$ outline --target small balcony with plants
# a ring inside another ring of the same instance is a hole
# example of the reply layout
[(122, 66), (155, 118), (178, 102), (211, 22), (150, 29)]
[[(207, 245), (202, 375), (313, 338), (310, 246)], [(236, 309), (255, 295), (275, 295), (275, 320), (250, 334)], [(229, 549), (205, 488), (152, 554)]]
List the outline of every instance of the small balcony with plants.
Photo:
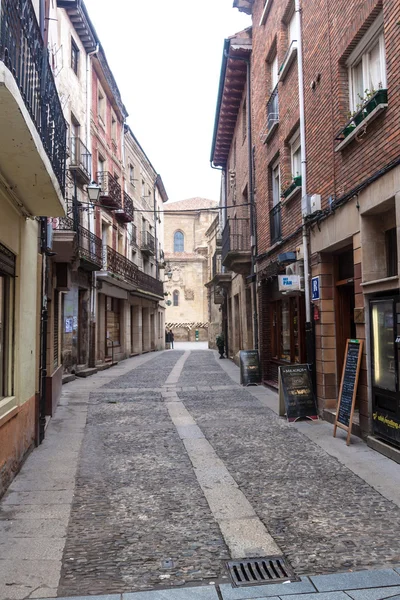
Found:
[(378, 117), (388, 106), (388, 98), (387, 89), (383, 88), (376, 90), (365, 90), (364, 96), (360, 97), (360, 102), (356, 107), (355, 111), (348, 114), (349, 119), (336, 137), (335, 139), (340, 142), (335, 149), (336, 153), (344, 148), (361, 133), (364, 134), (368, 124)]
[(286, 202), (290, 201), (297, 193), (301, 192), (302, 180), (301, 175), (296, 175), (289, 179), (284, 182), (282, 186), (283, 188), (281, 195), (283, 201)]

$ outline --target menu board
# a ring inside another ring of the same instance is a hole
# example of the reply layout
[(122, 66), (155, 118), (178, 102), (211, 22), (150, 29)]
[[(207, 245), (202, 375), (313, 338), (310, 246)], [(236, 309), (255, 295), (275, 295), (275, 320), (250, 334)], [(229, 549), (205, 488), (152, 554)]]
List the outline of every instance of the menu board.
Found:
[(240, 353), (240, 383), (245, 386), (252, 385), (256, 385), (261, 383), (261, 375), (258, 351), (256, 350), (241, 350)]
[(279, 367), (279, 383), (280, 411), (281, 417), (283, 412), (283, 402), (284, 408), (288, 421), (292, 422), (302, 418), (308, 418), (314, 420), (318, 419), (316, 404), (311, 381), (310, 372), (307, 364), (296, 364)]
[(340, 387), (338, 404), (333, 435), (336, 437), (337, 426), (349, 432), (345, 443), (349, 446), (350, 440), (353, 416), (362, 355), (363, 341), (348, 339), (346, 345), (345, 357)]

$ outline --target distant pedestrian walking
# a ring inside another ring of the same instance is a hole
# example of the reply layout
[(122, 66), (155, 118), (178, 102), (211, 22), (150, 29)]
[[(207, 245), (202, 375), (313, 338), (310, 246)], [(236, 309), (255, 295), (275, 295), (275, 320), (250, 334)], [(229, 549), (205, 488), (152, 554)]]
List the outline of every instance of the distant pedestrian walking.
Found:
[(221, 332), (216, 338), (216, 343), (220, 357), (218, 358), (222, 359), (224, 358), (224, 354), (225, 344), (224, 336)]
[(171, 348), (174, 349), (174, 334), (172, 330), (170, 330), (169, 333), (170, 338)]

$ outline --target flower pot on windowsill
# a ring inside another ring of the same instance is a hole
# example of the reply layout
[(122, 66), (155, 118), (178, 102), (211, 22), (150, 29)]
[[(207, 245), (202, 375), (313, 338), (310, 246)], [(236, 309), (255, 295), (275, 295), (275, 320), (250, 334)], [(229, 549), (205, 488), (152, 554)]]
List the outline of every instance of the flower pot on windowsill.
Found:
[(361, 110), (358, 112), (353, 116), (353, 120), (356, 126), (358, 125), (364, 120), (365, 116), (364, 110)]
[(368, 99), (365, 103), (364, 109), (367, 114), (370, 114), (378, 105), (383, 104), (387, 104), (387, 89), (379, 89), (375, 94)]
[(342, 132), (345, 138), (346, 137), (355, 129), (355, 124), (353, 123), (349, 123), (342, 131)]
[(295, 178), (294, 176), (292, 183), (282, 192), (281, 196), (286, 199), (290, 196), (291, 196), (294, 191), (301, 186), (301, 176), (296, 176)]

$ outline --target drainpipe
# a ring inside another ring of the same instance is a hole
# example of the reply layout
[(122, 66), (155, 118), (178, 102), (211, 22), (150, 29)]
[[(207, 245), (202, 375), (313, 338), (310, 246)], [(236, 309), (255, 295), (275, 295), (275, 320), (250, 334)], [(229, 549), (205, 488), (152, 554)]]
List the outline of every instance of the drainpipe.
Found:
[(47, 217), (40, 217), (40, 236), (42, 260), (41, 287), (41, 299), (40, 340), (40, 387), (39, 410), (39, 434), (38, 443), (41, 444), (45, 436), (46, 414), (46, 406), (47, 352), (47, 329), (48, 321), (47, 290), (48, 269), (47, 260)]
[(158, 251), (157, 228), (157, 215), (156, 192), (156, 188), (158, 180), (158, 174), (153, 185), (153, 199), (154, 221), (154, 226), (155, 248), (155, 257), (156, 275), (156, 279), (158, 279), (159, 275), (159, 270)]
[(299, 101), (300, 123), (301, 161), (302, 191), (302, 236), (304, 259), (304, 285), (305, 291), (306, 327), (306, 351), (308, 367), (312, 371), (315, 365), (314, 356), (314, 343), (311, 316), (310, 278), (309, 269), (309, 247), (305, 217), (305, 212), (303, 208), (307, 201), (307, 159), (306, 146), (305, 123), (304, 86), (303, 61), (302, 40), (301, 13), (300, 0), (295, 0), (295, 11), (297, 15), (298, 68)]

